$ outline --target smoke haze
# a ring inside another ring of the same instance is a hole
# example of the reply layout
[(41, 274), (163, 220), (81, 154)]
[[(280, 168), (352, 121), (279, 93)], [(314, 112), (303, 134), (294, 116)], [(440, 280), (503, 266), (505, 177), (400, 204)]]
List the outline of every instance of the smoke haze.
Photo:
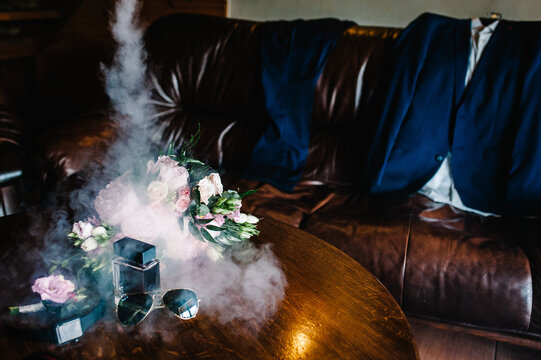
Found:
[[(120, 0), (117, 4), (111, 22), (111, 30), (117, 47), (113, 63), (108, 66), (102, 65), (105, 87), (113, 108), (111, 114), (119, 134), (118, 139), (105, 156), (104, 167), (93, 173), (90, 182), (81, 189), (71, 194), (71, 208), (75, 210), (75, 221), (84, 220), (88, 216), (95, 213), (94, 200), (97, 196), (101, 207), (109, 207), (116, 218), (111, 225), (119, 226), (124, 234), (157, 245), (161, 265), (162, 289), (181, 288), (190, 288), (196, 291), (201, 300), (200, 312), (208, 314), (223, 324), (236, 319), (259, 327), (276, 312), (285, 295), (286, 278), (269, 245), (258, 248), (249, 243), (225, 253), (218, 259), (210, 246), (191, 237), (184, 225), (185, 233), (181, 230), (178, 219), (173, 214), (149, 208), (145, 203), (147, 185), (135, 183), (130, 177), (121, 175), (155, 158), (156, 154), (152, 154), (148, 119), (152, 118), (151, 94), (146, 65), (146, 54), (142, 39), (143, 31), (138, 20), (140, 4), (137, 0)], [(58, 214), (48, 239), (66, 238), (66, 214)], [(50, 239), (47, 246), (56, 247)], [(106, 188), (104, 181), (108, 182), (115, 178)], [(158, 144), (163, 148), (168, 144)]]

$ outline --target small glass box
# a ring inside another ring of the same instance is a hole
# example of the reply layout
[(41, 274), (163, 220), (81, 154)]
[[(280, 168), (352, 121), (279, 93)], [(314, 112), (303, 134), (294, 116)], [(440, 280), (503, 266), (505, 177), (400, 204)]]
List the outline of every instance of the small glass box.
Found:
[(154, 293), (159, 291), (160, 287), (160, 281), (159, 262), (156, 258), (156, 250), (155, 246), (129, 237), (124, 237), (113, 244), (114, 255), (113, 258), (113, 279), (114, 283), (115, 301), (125, 294), (140, 293)]

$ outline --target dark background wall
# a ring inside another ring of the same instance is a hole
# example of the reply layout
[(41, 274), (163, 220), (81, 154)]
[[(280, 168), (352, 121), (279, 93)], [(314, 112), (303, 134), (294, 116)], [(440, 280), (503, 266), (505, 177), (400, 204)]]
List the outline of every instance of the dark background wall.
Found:
[[(99, 63), (109, 61), (113, 52), (113, 44), (108, 24), (116, 0), (2, 0), (0, 7), (0, 80), (20, 112), (39, 127), (47, 122), (46, 116), (53, 116), (63, 119), (68, 119), (75, 114), (90, 110), (103, 103), (103, 89), (99, 68)], [(147, 0), (142, 3), (141, 19), (144, 26), (165, 14), (177, 12), (189, 12), (225, 16), (227, 11), (226, 0)]]

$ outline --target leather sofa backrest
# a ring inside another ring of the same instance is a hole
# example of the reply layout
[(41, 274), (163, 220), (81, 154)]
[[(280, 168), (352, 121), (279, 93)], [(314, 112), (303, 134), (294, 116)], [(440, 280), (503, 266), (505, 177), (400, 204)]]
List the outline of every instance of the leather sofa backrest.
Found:
[[(148, 28), (145, 38), (157, 116), (153, 121), (155, 133), (163, 144), (172, 141), (178, 145), (197, 130), (198, 123), (201, 124), (201, 138), (195, 150), (195, 155), (212, 166), (233, 173), (240, 173), (249, 161), (253, 147), (270, 122), (265, 109), (261, 78), (261, 62), (259, 44), (259, 22), (186, 14), (173, 14), (158, 20)], [(356, 185), (360, 176), (360, 159), (364, 156), (373, 120), (370, 116), (370, 106), (380, 78), (385, 72), (386, 54), (389, 46), (399, 33), (399, 29), (354, 26), (344, 33), (331, 53), (317, 84), (314, 99), (310, 147), (302, 181), (315, 181), (337, 186)]]

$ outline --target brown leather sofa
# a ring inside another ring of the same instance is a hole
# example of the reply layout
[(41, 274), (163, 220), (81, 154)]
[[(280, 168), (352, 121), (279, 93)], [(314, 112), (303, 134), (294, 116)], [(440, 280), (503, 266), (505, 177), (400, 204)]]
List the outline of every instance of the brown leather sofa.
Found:
[[(501, 338), (541, 340), (541, 221), (537, 219), (513, 218), (485, 218), (433, 202), (419, 195), (400, 198), (371, 198), (362, 194), (363, 173), (358, 165), (365, 154), (373, 122), (369, 109), (381, 77), (385, 72), (389, 47), (399, 34), (400, 29), (354, 26), (343, 34), (331, 54), (317, 83), (313, 104), (312, 132), (308, 158), (301, 181), (291, 193), (282, 192), (269, 185), (241, 177), (255, 143), (270, 122), (264, 108), (258, 38), (259, 22), (190, 15), (172, 15), (153, 22), (145, 36), (155, 97), (162, 105), (156, 109), (164, 114), (152, 120), (151, 131), (161, 139), (160, 146), (193, 134), (200, 122), (201, 138), (195, 149), (195, 155), (222, 171), (227, 187), (256, 188), (259, 192), (244, 201), (245, 208), (258, 216), (275, 218), (301, 228), (335, 245), (367, 268), (383, 283), (409, 316), (463, 327)], [(50, 184), (64, 184), (75, 178), (84, 178), (83, 172), (98, 165), (104, 151), (117, 134), (117, 129), (104, 111), (84, 115), (42, 137), (43, 153), (49, 165), (47, 175)]]

